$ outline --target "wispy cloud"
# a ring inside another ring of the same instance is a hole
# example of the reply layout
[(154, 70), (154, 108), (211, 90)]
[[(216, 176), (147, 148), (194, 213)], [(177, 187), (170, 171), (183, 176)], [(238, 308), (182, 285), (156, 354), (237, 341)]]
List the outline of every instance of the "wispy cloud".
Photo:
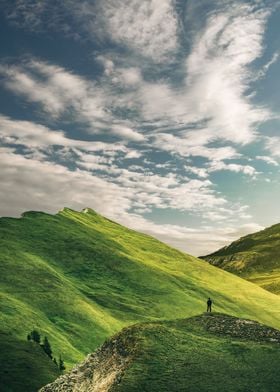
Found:
[[(267, 10), (257, 11), (252, 7), (242, 6), (228, 8), (211, 16), (202, 32), (200, 31), (194, 39), (190, 53), (185, 62), (185, 79), (182, 86), (176, 88), (164, 81), (153, 83), (143, 83), (138, 91), (139, 99), (141, 99), (142, 114), (146, 120), (161, 121), (165, 120), (170, 128), (178, 124), (196, 125), (195, 128), (202, 126), (207, 129), (207, 138), (205, 144), (214, 140), (223, 140), (241, 144), (252, 142), (256, 137), (258, 124), (267, 120), (271, 115), (268, 109), (254, 105), (251, 101), (247, 92), (251, 82), (254, 78), (254, 74), (250, 67), (251, 63), (262, 55), (265, 24), (269, 13)], [(185, 133), (185, 135), (189, 133), (189, 126)]]
[[(256, 159), (261, 160), (267, 163), (268, 164), (275, 166), (279, 166), (279, 163), (273, 158), (269, 156), (256, 156)], [(273, 143), (271, 140), (270, 142), (267, 147), (268, 147), (268, 150), (270, 147), (272, 143), (273, 145)], [(278, 156), (280, 157), (280, 144), (279, 147), (279, 152)], [(276, 146), (276, 151), (273, 153), (277, 152), (277, 148)], [(276, 155), (277, 157), (277, 154), (273, 154)]]
[(272, 136), (270, 137), (266, 137), (265, 140), (265, 146), (266, 148), (274, 158), (280, 158), (280, 137), (276, 136)]
[(133, 150), (127, 148), (124, 144), (118, 143), (92, 142), (68, 138), (63, 131), (53, 130), (43, 125), (30, 121), (14, 120), (6, 116), (0, 115), (0, 140), (4, 143), (12, 145), (23, 145), (30, 148), (42, 148), (46, 149), (51, 146), (61, 146), (75, 149), (78, 148), (87, 151), (102, 151), (102, 153), (121, 151), (127, 155), (129, 154), (133, 154)]
[(209, 166), (209, 172), (213, 172), (217, 171), (226, 170), (231, 171), (237, 173), (241, 173), (254, 177), (258, 174), (255, 168), (249, 165), (245, 165), (233, 163), (227, 163), (219, 161), (217, 162), (212, 162)]
[[(109, 128), (111, 132), (136, 141), (144, 140), (143, 134), (139, 130), (138, 124), (152, 123), (154, 133), (164, 125), (166, 132), (179, 125), (183, 127), (179, 135), (183, 140), (195, 129), (197, 140), (202, 133), (206, 145), (218, 139), (243, 145), (256, 139), (258, 125), (271, 117), (269, 110), (251, 103), (248, 91), (254, 75), (249, 65), (262, 54), (265, 25), (270, 10), (242, 4), (235, 6), (221, 8), (218, 12), (210, 14), (205, 27), (194, 36), (189, 55), (182, 61), (183, 79), (179, 88), (160, 76), (155, 82), (147, 79), (139, 66), (119, 65), (121, 56), (111, 59), (103, 55), (97, 57), (104, 63), (104, 77), (100, 83), (86, 80), (60, 67), (33, 60), (24, 67), (6, 70), (6, 86), (16, 92), (24, 95), (33, 102), (40, 102), (46, 110), (51, 111), (54, 116), (73, 110), (77, 119), (87, 122), (92, 131), (105, 130)], [(140, 2), (135, 0), (131, 2), (97, 2), (96, 4), (84, 3), (79, 17), (87, 18), (87, 9), (94, 9), (100, 19), (104, 30), (122, 45), (132, 47), (140, 53), (147, 51), (159, 58), (178, 46), (178, 23), (175, 9), (170, 0), (162, 2), (147, 0)], [(131, 110), (136, 114), (132, 122), (124, 118), (116, 118), (117, 108)], [(161, 23), (164, 18), (171, 23)], [(94, 29), (95, 23), (90, 27)]]
[(97, 23), (97, 27), (102, 30), (103, 34), (107, 35), (110, 39), (131, 49), (138, 55), (143, 55), (157, 62), (165, 61), (169, 61), (171, 56), (178, 48), (178, 29), (179, 29), (176, 11), (172, 0), (144, 0), (140, 2), (137, 0), (117, 0), (113, 1), (109, 0), (107, 1), (98, 1), (94, 9), (98, 16)]
[[(89, 206), (94, 206), (97, 211), (130, 227), (153, 235), (175, 246), (196, 254), (205, 253), (235, 238), (238, 234), (253, 231), (252, 226), (241, 225), (238, 231), (229, 227), (214, 231), (208, 227), (197, 229), (171, 224), (156, 224), (136, 213), (131, 213), (130, 210), (134, 204), (147, 211), (148, 197), (151, 204), (163, 203), (160, 195), (155, 191), (162, 192), (165, 188), (166, 196), (170, 187), (169, 197), (174, 199), (177, 208), (184, 208), (186, 201), (182, 200), (192, 194), (188, 200), (189, 206), (199, 204), (193, 199), (198, 198), (198, 192), (203, 192), (201, 203), (208, 203), (210, 207), (221, 203), (203, 191), (204, 186), (203, 182), (193, 181), (186, 185), (172, 189), (176, 181), (171, 177), (167, 179), (156, 177), (148, 181), (145, 189), (141, 187), (128, 187), (133, 183), (132, 173), (128, 173), (125, 181), (123, 177), (118, 185), (83, 170), (72, 171), (60, 165), (49, 162), (43, 162), (34, 158), (27, 158), (17, 153), (11, 148), (2, 148), (0, 152), (1, 167), (0, 176), (1, 185), (0, 196), (0, 214), (6, 216), (17, 216), (27, 210), (42, 210), (53, 213), (60, 209), (64, 205), (79, 209)], [(177, 196), (180, 191), (182, 198)], [(253, 229), (257, 229), (256, 224)]]
[(10, 67), (2, 65), (0, 68), (0, 72), (4, 77), (4, 85), (14, 93), (24, 96), (28, 101), (40, 104), (44, 111), (50, 114), (54, 119), (78, 121), (85, 125), (85, 129), (92, 133), (107, 132), (119, 136), (124, 139), (136, 141), (142, 141), (145, 139), (143, 135), (132, 128), (131, 122), (125, 119), (119, 118), (114, 115), (111, 110), (114, 103), (115, 96), (106, 94), (106, 90), (102, 89), (96, 82), (87, 80), (58, 66), (52, 65), (41, 61), (31, 60), (20, 66), (14, 66)]
[(95, 40), (108, 40), (124, 46), (135, 55), (149, 58), (156, 62), (170, 61), (170, 56), (174, 55), (178, 49), (179, 22), (173, 0), (144, 0), (140, 2), (136, 0), (109, 0), (105, 1), (97, 0), (93, 1), (85, 0), (78, 2), (71, 0), (49, 2), (45, 0), (38, 1), (34, 0), (13, 0), (6, 3), (5, 11), (10, 21), (31, 30), (40, 31), (47, 29), (57, 30), (75, 38)]
[[(5, 3), (9, 20), (34, 32), (51, 30), (82, 41), (92, 54), (92, 67), (99, 63), (98, 72), (92, 77), (81, 75), (77, 69), (68, 68), (30, 56), (28, 60), (17, 59), (15, 66), (9, 58), (9, 67), (4, 61), (0, 67), (1, 82), (6, 89), (30, 104), (31, 114), (28, 122), (0, 115), (0, 138), (5, 148), (1, 150), (1, 183), (6, 192), (0, 191), (0, 214), (19, 213), (27, 209), (43, 209), (54, 213), (64, 205), (79, 209), (89, 205), (102, 213), (131, 227), (154, 235), (174, 245), (198, 254), (207, 253), (240, 235), (261, 228), (253, 220), (246, 204), (230, 202), (227, 195), (219, 192), (214, 173), (222, 170), (259, 179), (255, 166), (257, 160), (276, 166), (280, 155), (280, 142), (277, 136), (264, 138), (266, 152), (259, 152), (249, 165), (244, 154), (249, 144), (261, 139), (260, 125), (273, 117), (269, 109), (256, 103), (254, 83), (265, 75), (278, 59), (278, 51), (260, 70), (256, 70), (256, 60), (263, 55), (265, 28), (270, 12), (265, 2), (192, 0), (187, 1), (159, 0), (55, 1), (13, 0)], [(158, 209), (178, 214), (192, 214), (201, 224), (200, 230), (175, 224), (156, 224), (153, 220), (153, 211)], [(92, 142), (82, 139), (81, 129), (89, 137), (99, 141)], [(76, 132), (71, 138), (66, 130), (70, 128)]]
[(270, 60), (267, 62), (259, 72), (258, 74), (258, 78), (264, 77), (267, 73), (271, 66), (278, 61), (279, 57), (279, 52), (275, 52), (272, 56)]
[[(207, 147), (208, 140), (204, 141), (204, 138), (200, 139), (199, 137), (200, 131), (195, 131), (183, 137), (178, 137), (171, 134), (165, 133), (160, 133), (155, 135), (153, 140), (154, 146), (160, 149), (172, 152), (175, 152), (182, 156), (198, 156), (206, 158), (212, 161), (220, 161), (226, 159), (232, 159), (240, 157), (240, 155), (235, 148), (231, 146), (219, 147)], [(198, 135), (198, 139), (195, 138), (195, 133), (199, 134)]]
[(253, 7), (245, 5), (232, 6), (232, 7), (210, 17), (204, 30), (195, 38), (192, 51), (186, 62), (187, 72), (186, 82), (195, 106), (195, 111), (201, 120), (208, 119), (208, 128), (215, 137), (237, 143), (247, 143), (253, 140), (256, 134), (256, 128), (257, 124), (269, 118), (269, 113), (267, 109), (255, 106), (250, 102), (247, 92), (253, 74), (249, 67), (252, 62), (262, 54), (263, 46), (263, 38), (266, 20), (269, 14), (267, 10), (261, 10), (255, 11)]

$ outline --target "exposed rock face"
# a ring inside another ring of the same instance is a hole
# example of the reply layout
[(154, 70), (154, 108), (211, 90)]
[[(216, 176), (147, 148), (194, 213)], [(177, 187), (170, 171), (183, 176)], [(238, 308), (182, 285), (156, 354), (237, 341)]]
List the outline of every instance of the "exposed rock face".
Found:
[(68, 373), (59, 377), (58, 379), (42, 388), (41, 388), (39, 392), (109, 392), (113, 386), (119, 383), (123, 373), (128, 366), (134, 355), (135, 351), (135, 340), (133, 336), (133, 327), (126, 331), (125, 329), (121, 335), (117, 335), (103, 344), (100, 349), (89, 355), (86, 358), (82, 363), (77, 365)]

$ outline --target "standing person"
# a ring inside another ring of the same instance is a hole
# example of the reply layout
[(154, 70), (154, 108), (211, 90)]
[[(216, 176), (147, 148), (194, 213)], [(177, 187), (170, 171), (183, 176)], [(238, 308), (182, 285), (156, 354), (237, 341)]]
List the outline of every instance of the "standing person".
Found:
[(209, 297), (207, 301), (207, 312), (211, 312), (212, 310), (212, 301), (210, 297)]

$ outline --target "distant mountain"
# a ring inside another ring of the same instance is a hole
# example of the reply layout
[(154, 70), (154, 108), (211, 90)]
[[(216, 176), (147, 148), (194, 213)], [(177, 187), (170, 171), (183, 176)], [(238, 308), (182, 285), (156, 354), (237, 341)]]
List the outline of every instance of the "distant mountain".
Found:
[(256, 233), (248, 235), (217, 251), (201, 258), (207, 261), (211, 264), (238, 275), (248, 280), (253, 282), (267, 290), (280, 295), (280, 224), (276, 224), (266, 229)]
[[(66, 208), (55, 215), (51, 215), (39, 212), (27, 212), (20, 218), (0, 218), (0, 331), (9, 335), (16, 341), (25, 342), (27, 333), (36, 328), (43, 336), (48, 336), (55, 358), (61, 354), (68, 368), (84, 358), (86, 354), (94, 351), (105, 339), (119, 331), (124, 327), (135, 323), (189, 317), (205, 311), (205, 303), (208, 295), (214, 298), (214, 310), (256, 320), (276, 328), (280, 328), (280, 298), (240, 278), (208, 264), (201, 260), (178, 251), (147, 235), (135, 232), (101, 216), (89, 209), (77, 212)], [(8, 350), (1, 358), (1, 364), (9, 358), (10, 354)], [(15, 365), (15, 373), (10, 377), (17, 378)]]
[(256, 391), (279, 392), (280, 378), (279, 368), (280, 354), (279, 348), (280, 340), (280, 331), (263, 326), (258, 323), (221, 314), (205, 314), (194, 318), (165, 322), (144, 323), (127, 328), (109, 340), (99, 349), (89, 356), (69, 373), (59, 378), (53, 383), (42, 388), (39, 392), (99, 392), (103, 391), (118, 392), (137, 392), (141, 391), (158, 392), (167, 392), (190, 391), (195, 392)]

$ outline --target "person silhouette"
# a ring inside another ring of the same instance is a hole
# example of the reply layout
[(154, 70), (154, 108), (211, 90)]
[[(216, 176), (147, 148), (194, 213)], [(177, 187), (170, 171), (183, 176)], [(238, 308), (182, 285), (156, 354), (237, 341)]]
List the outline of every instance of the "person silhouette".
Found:
[(211, 312), (212, 310), (212, 301), (210, 297), (209, 297), (207, 301), (207, 312)]

